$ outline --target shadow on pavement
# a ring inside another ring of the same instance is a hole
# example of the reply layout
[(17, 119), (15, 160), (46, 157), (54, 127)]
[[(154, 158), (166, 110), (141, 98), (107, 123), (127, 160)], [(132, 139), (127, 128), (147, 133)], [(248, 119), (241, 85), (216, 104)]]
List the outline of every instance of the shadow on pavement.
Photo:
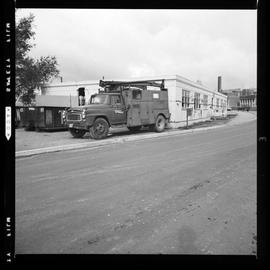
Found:
[[(134, 131), (124, 130), (125, 131), (112, 130), (110, 131), (107, 138), (103, 139), (104, 140), (115, 137), (127, 136), (131, 136), (136, 134), (140, 134), (153, 133), (153, 131), (151, 131), (147, 128), (142, 128), (142, 129), (138, 131)], [(91, 139), (89, 133), (86, 133), (82, 139)]]
[[(199, 128), (208, 127), (225, 124), (228, 122), (238, 114), (231, 114), (226, 117), (217, 117), (214, 119), (209, 120), (202, 122), (191, 124), (187, 127), (186, 126), (178, 128), (176, 129), (179, 130), (183, 130)], [(110, 129), (110, 131), (107, 138), (103, 139), (104, 140), (111, 138), (125, 136), (130, 136), (139, 134), (156, 133), (152, 131), (150, 131), (148, 127), (143, 127), (141, 130), (137, 131), (130, 131), (125, 128), (115, 129)], [(79, 138), (82, 139), (87, 139), (91, 140), (89, 133), (86, 133), (83, 138)], [(166, 129), (166, 131), (173, 131), (173, 129)], [(78, 140), (78, 139), (71, 136), (74, 139)]]

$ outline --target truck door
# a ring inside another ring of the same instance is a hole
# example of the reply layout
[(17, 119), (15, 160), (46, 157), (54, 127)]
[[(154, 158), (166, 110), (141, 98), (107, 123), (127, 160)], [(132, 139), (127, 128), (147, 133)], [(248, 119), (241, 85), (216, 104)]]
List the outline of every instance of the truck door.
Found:
[(154, 119), (151, 118), (153, 118), (152, 107), (153, 107), (152, 104), (153, 103), (152, 98), (152, 91), (143, 91), (142, 94), (142, 100), (140, 104), (140, 117), (142, 125), (147, 125), (153, 123), (154, 123)]
[(122, 99), (121, 95), (111, 95), (110, 98), (110, 103), (113, 109), (112, 117), (111, 122), (113, 124), (125, 124), (126, 122), (126, 112), (125, 107), (123, 101), (123, 97)]
[(127, 125), (130, 126), (139, 126), (143, 123), (141, 123), (140, 110), (141, 110), (140, 106), (142, 98), (142, 91), (138, 89), (134, 89), (128, 92), (128, 100), (129, 108), (127, 116)]

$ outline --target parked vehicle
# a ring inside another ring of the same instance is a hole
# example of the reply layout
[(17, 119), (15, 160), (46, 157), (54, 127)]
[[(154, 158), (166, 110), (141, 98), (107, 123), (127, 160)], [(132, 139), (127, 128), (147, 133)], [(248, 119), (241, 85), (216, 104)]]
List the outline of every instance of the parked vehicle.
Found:
[(69, 130), (64, 121), (63, 115), (67, 108), (71, 107), (73, 103), (74, 104), (78, 104), (78, 97), (74, 96), (67, 96), (59, 95), (61, 96), (53, 95), (36, 95), (35, 99), (31, 105), (24, 105), (22, 102), (18, 101), (16, 105), (15, 123), (16, 127), (24, 127), (25, 130), (48, 131)]
[[(164, 88), (164, 80), (160, 83), (153, 81), (136, 81), (132, 82), (114, 81), (102, 81), (102, 79), (98, 85), (104, 89), (98, 93), (91, 96), (88, 105), (70, 108), (66, 111), (65, 118), (66, 123), (73, 137), (78, 138), (82, 137), (86, 132), (90, 131), (90, 137), (94, 139), (104, 139), (108, 134), (110, 127), (126, 127), (132, 131), (138, 130), (143, 126), (147, 126), (159, 133), (163, 131), (170, 116), (168, 108), (168, 94), (167, 89)], [(158, 87), (160, 90), (147, 90), (147, 86)]]
[(39, 106), (35, 106), (29, 107), (22, 107), (18, 108), (20, 115), (20, 120), (17, 125), (25, 128), (25, 130), (45, 130), (49, 131), (54, 130), (67, 130), (67, 127), (63, 120), (63, 119), (62, 115), (66, 108), (64, 107), (59, 107)]
[(239, 110), (244, 111), (249, 111), (251, 108), (248, 106), (241, 106), (243, 107), (239, 107), (238, 110), (239, 112)]

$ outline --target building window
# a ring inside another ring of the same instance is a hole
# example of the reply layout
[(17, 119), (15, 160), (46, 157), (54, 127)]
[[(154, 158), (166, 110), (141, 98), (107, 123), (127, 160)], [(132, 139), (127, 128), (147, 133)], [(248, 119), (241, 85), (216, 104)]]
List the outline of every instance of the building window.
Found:
[(199, 109), (200, 107), (200, 94), (199, 93), (195, 93), (194, 96), (194, 109)]
[(208, 101), (208, 95), (203, 95), (203, 105), (205, 109), (207, 109)]
[(219, 99), (217, 98), (216, 101), (216, 105), (218, 109), (219, 106)]
[(182, 90), (182, 106), (183, 108), (187, 108), (189, 107), (190, 93), (190, 92), (186, 90)]
[(226, 106), (226, 101), (224, 99), (222, 105), (223, 110), (225, 110)]

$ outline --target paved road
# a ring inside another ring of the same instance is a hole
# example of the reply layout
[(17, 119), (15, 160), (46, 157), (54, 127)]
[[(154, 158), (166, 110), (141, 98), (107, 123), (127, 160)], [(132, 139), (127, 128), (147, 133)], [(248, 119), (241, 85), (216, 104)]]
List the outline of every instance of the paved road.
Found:
[(143, 141), (127, 142), (91, 149), (45, 154), (16, 160), (16, 254), (39, 253), (122, 253), (207, 254), (256, 254), (256, 121), (237, 126), (221, 128), (189, 134), (149, 139)]

